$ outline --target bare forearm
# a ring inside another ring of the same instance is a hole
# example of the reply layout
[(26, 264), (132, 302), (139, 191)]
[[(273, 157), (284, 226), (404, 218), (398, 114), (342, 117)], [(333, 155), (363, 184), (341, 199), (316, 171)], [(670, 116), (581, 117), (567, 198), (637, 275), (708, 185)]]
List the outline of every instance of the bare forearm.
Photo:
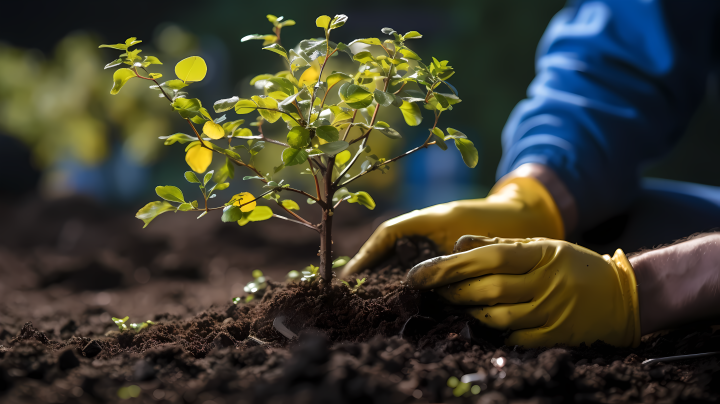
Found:
[(641, 328), (643, 334), (674, 327), (684, 324), (720, 316), (720, 233), (712, 233), (683, 242), (629, 258), (637, 277)]

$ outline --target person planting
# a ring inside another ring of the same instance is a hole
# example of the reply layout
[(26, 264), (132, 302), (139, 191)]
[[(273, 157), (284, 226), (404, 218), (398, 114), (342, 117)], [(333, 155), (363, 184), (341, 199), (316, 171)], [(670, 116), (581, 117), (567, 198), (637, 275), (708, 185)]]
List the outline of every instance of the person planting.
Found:
[[(469, 310), (481, 321), (496, 328), (514, 330), (507, 342), (530, 346), (591, 343), (599, 339), (617, 346), (637, 346), (642, 333), (720, 315), (720, 295), (711, 292), (720, 288), (720, 271), (712, 259), (720, 254), (717, 236), (709, 235), (628, 259), (623, 252), (667, 242), (720, 225), (720, 189), (659, 179), (639, 180), (639, 170), (644, 164), (668, 151), (681, 134), (701, 100), (718, 54), (711, 31), (720, 14), (720, 3), (637, 2), (607, 1), (574, 1), (556, 15), (538, 46), (537, 76), (529, 88), (529, 99), (522, 101), (511, 114), (503, 133), (503, 154), (498, 171), (499, 180), (487, 198), (443, 204), (403, 215), (382, 224), (343, 270), (342, 277), (373, 266), (402, 236), (423, 235), (434, 241), (446, 256), (419, 265), (408, 273), (408, 285), (419, 289), (433, 288), (454, 303), (476, 306)], [(464, 235), (479, 235), (472, 244), (461, 238), (458, 252), (452, 254), (454, 242)], [(593, 251), (619, 248), (612, 258)], [(605, 238), (588, 237), (590, 229), (601, 229)], [(574, 245), (562, 239), (576, 241), (590, 249)]]

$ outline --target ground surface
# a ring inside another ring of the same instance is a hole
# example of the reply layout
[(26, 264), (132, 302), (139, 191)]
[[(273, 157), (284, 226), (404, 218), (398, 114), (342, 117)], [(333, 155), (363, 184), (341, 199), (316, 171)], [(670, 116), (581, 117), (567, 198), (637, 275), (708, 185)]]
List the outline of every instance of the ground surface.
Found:
[[(0, 403), (85, 403), (130, 402), (222, 404), (238, 403), (445, 402), (501, 403), (521, 402), (716, 402), (720, 397), (720, 357), (641, 366), (646, 358), (720, 350), (720, 327), (706, 324), (646, 337), (638, 349), (616, 349), (597, 342), (591, 347), (532, 350), (502, 346), (502, 335), (480, 327), (460, 310), (440, 304), (431, 293), (420, 294), (401, 285), (405, 271), (415, 262), (432, 255), (432, 247), (416, 240), (397, 246), (396, 254), (367, 276), (369, 282), (354, 294), (338, 283), (331, 288), (282, 283), (286, 271), (302, 268), (315, 260), (316, 235), (287, 223), (257, 223), (242, 227), (166, 213), (145, 229), (129, 213), (112, 213), (80, 199), (44, 203), (31, 198), (0, 205)], [(370, 218), (355, 216), (354, 220), (339, 224), (336, 251), (350, 255), (375, 227)], [(248, 304), (231, 304), (230, 298), (239, 296), (253, 269), (262, 269), (271, 280), (263, 297)], [(150, 318), (158, 324), (138, 333), (118, 333), (110, 318), (127, 316), (136, 323)], [(450, 388), (453, 378), (476, 372), (473, 390), (460, 394), (471, 385)], [(299, 338), (288, 339), (272, 325), (278, 315)]]

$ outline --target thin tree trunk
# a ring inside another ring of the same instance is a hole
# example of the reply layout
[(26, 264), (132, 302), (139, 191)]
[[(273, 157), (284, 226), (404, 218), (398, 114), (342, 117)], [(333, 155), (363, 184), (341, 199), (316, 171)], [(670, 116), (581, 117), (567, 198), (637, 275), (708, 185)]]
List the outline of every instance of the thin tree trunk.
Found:
[(328, 158), (327, 167), (323, 180), (324, 184), (324, 198), (328, 207), (323, 209), (321, 226), (320, 259), (320, 275), (326, 285), (330, 285), (333, 277), (332, 266), (332, 228), (333, 210), (332, 199), (334, 192), (332, 179), (334, 163), (334, 157)]

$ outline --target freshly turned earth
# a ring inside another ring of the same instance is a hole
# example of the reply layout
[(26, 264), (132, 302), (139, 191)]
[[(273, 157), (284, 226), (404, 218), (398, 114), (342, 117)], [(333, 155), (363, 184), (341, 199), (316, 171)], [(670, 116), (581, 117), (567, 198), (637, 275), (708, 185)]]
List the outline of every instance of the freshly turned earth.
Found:
[[(502, 345), (502, 334), (482, 327), (458, 308), (443, 305), (432, 293), (412, 291), (402, 284), (407, 268), (435, 254), (432, 244), (419, 239), (404, 239), (396, 245), (395, 253), (373, 271), (357, 275), (369, 279), (355, 295), (336, 280), (328, 289), (316, 284), (283, 284), (284, 273), (316, 261), (316, 234), (273, 221), (240, 227), (219, 223), (216, 217), (198, 221), (178, 215), (164, 214), (143, 231), (131, 213), (107, 211), (78, 198), (50, 203), (26, 198), (0, 207), (0, 403), (83, 403), (138, 402), (219, 404), (242, 403), (335, 403), (462, 402), (485, 403), (536, 402), (716, 402), (720, 397), (720, 356), (664, 364), (640, 365), (647, 358), (720, 350), (720, 326), (702, 324), (645, 337), (637, 349), (617, 349), (598, 342), (589, 347), (530, 350)], [(338, 224), (335, 248), (339, 254), (353, 253), (375, 226), (364, 217)], [(253, 269), (261, 269), (271, 279), (263, 296), (247, 304), (232, 305), (230, 297), (239, 296)], [(447, 379), (479, 371), (480, 394), (455, 397)], [(134, 323), (149, 319), (157, 323), (140, 333), (118, 332), (110, 318), (129, 315)], [(285, 325), (300, 336), (290, 340), (272, 326), (276, 316), (286, 316)]]

